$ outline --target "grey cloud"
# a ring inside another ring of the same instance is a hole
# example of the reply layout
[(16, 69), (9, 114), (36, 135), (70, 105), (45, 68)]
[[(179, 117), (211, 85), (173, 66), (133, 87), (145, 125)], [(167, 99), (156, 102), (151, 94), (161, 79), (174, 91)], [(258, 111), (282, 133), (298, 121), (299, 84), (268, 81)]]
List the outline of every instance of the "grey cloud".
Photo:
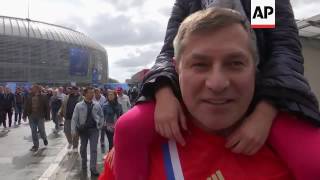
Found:
[(170, 16), (172, 9), (172, 7), (162, 7), (164, 8), (160, 8), (159, 11), (163, 16), (168, 17)]
[(162, 27), (162, 25), (155, 21), (150, 20), (143, 22), (138, 23), (132, 22), (130, 18), (126, 16), (122, 15), (113, 17), (109, 15), (105, 14), (96, 18), (96, 22), (93, 25), (86, 27), (87, 34), (88, 34), (94, 39), (105, 45), (117, 46), (128, 45), (140, 45), (152, 43), (162, 41), (165, 27)]
[(320, 7), (320, 1), (316, 0), (292, 0), (291, 2), (292, 4), (296, 19), (303, 19), (311, 17), (315, 15), (319, 14), (319, 11), (317, 7)]
[[(144, 4), (145, 0), (133, 0), (133, 2), (131, 2), (131, 5), (136, 6), (140, 6)], [(125, 0), (125, 2), (126, 2), (126, 1)]]
[(136, 45), (143, 45), (163, 41), (165, 31), (165, 27), (161, 24), (157, 22), (152, 20), (148, 20), (143, 22), (136, 23), (131, 21), (129, 17), (123, 15), (115, 16), (111, 16), (107, 14), (102, 14), (94, 18), (93, 24), (86, 24), (83, 19), (75, 17), (70, 17), (67, 21), (61, 22), (56, 23), (79, 31), (84, 33), (89, 36), (93, 39), (104, 45), (111, 46)]
[(113, 6), (120, 11), (125, 11), (129, 9), (130, 8), (139, 8), (144, 4), (145, 0), (103, 0)]
[(85, 27), (86, 26), (84, 22), (81, 18), (77, 17), (70, 17), (68, 21), (57, 21), (53, 23), (55, 24), (69, 28), (72, 28), (70, 29), (81, 31), (82, 27)]
[(122, 59), (118, 60), (115, 64), (116, 65), (119, 67), (131, 68), (144, 66), (144, 67), (155, 62), (156, 57), (158, 54), (160, 50), (160, 46), (154, 46), (154, 48), (150, 48), (150, 50), (144, 50), (146, 51), (138, 50), (137, 54), (139, 55), (129, 55), (129, 57), (127, 58)]
[(125, 69), (127, 73), (132, 75), (136, 73), (141, 70), (141, 67), (131, 67), (129, 68), (125, 68)]
[(291, 4), (294, 6), (301, 5), (305, 4), (305, 5), (309, 3), (314, 3), (318, 0), (291, 0)]

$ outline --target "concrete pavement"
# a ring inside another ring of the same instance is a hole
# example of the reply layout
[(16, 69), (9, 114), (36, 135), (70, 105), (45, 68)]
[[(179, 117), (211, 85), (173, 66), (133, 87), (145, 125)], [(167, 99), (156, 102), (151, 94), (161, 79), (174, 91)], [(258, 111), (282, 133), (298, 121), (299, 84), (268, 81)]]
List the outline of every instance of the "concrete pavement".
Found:
[[(2, 131), (0, 133), (0, 175), (1, 179), (6, 180), (38, 180), (48, 169), (52, 164), (56, 162), (59, 154), (60, 154), (60, 158), (64, 157), (65, 153), (64, 149), (67, 143), (67, 142), (62, 131), (57, 134), (51, 132), (54, 125), (52, 121), (50, 121), (45, 123), (47, 136), (48, 136), (48, 146), (44, 146), (42, 139), (39, 139), (40, 144), (39, 151), (35, 153), (29, 151), (33, 144), (32, 145), (31, 131), (28, 123), (23, 122), (19, 127), (8, 128), (8, 130)], [(2, 130), (1, 126), (0, 130)]]
[[(60, 164), (59, 168), (56, 173), (52, 176), (52, 179), (61, 180), (87, 180), (92, 179), (90, 180), (95, 180), (98, 178), (96, 177), (91, 177), (89, 168), (88, 169), (87, 171), (82, 171), (81, 166), (81, 158), (79, 153), (72, 153), (67, 155), (66, 155), (62, 162)], [(106, 144), (106, 148), (101, 148), (100, 149), (100, 144), (99, 142), (98, 147), (98, 148), (97, 168), (99, 172), (102, 172), (103, 168), (103, 157), (108, 147), (108, 143)], [(90, 167), (89, 165), (90, 157), (90, 153), (89, 142), (87, 151), (88, 155), (87, 167)], [(107, 138), (105, 138), (106, 143), (107, 142)]]
[[(81, 169), (81, 159), (79, 153), (67, 153), (67, 142), (62, 130), (58, 133), (53, 133), (54, 123), (51, 121), (45, 123), (49, 146), (44, 146), (43, 141), (40, 137), (39, 142), (40, 145), (38, 153), (34, 153), (28, 150), (33, 146), (31, 135), (31, 131), (28, 123), (24, 122), (18, 127), (9, 128), (5, 131), (1, 131), (4, 128), (0, 127), (0, 180), (77, 180), (98, 179), (95, 177), (91, 177), (89, 169), (84, 173)], [(105, 149), (100, 147), (100, 140), (98, 146), (98, 151), (97, 168), (100, 173), (103, 168), (103, 157), (108, 147), (108, 142), (105, 136), (106, 145)], [(88, 144), (88, 162), (87, 166), (89, 167), (90, 153), (89, 142)]]

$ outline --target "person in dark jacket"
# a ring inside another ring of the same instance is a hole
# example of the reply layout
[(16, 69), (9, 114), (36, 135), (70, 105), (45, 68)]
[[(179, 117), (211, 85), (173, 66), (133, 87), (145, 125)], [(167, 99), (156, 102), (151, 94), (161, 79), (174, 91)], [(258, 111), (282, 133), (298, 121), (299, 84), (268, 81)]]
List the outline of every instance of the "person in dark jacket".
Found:
[(76, 133), (74, 136), (72, 136), (71, 131), (71, 121), (74, 110), (75, 107), (77, 103), (83, 100), (83, 98), (79, 91), (78, 87), (74, 86), (70, 88), (70, 93), (67, 95), (65, 97), (60, 108), (59, 113), (60, 117), (65, 119), (64, 126), (64, 132), (68, 142), (69, 143), (68, 147), (69, 153), (72, 152), (77, 153), (78, 151), (79, 137)]
[(4, 87), (2, 86), (0, 86), (0, 126), (3, 124), (4, 129), (2, 130), (6, 129), (5, 119), (4, 112), (4, 103), (3, 105), (4, 99)]
[[(11, 127), (12, 123), (12, 119), (13, 111), (15, 100), (14, 95), (8, 87), (6, 87), (4, 93), (3, 108), (4, 106), (4, 119), (5, 117), (5, 120), (8, 113), (9, 127)], [(6, 119), (4, 122), (4, 126), (6, 126)]]
[(15, 102), (14, 100), (15, 117), (15, 125), (20, 125), (21, 123), (22, 108), (24, 103), (24, 98), (22, 93), (21, 88), (16, 88), (15, 96), (14, 98)]
[(62, 100), (63, 100), (61, 96), (58, 96), (58, 90), (53, 90), (53, 94), (50, 98), (50, 106), (52, 117), (53, 122), (55, 123), (55, 127), (54, 132), (58, 132), (59, 130), (59, 119), (58, 112), (62, 104)]
[(41, 94), (41, 87), (38, 85), (33, 85), (31, 89), (31, 92), (27, 98), (26, 98), (23, 110), (23, 119), (25, 122), (27, 117), (28, 117), (31, 130), (32, 137), (33, 143), (34, 144), (30, 150), (30, 151), (37, 152), (39, 147), (39, 139), (37, 131), (38, 129), (40, 133), (40, 135), (43, 140), (44, 145), (46, 146), (48, 145), (47, 136), (45, 130), (45, 120), (49, 120), (50, 118), (50, 114), (49, 105), (47, 97)]
[(69, 153), (72, 152), (77, 153), (78, 151), (79, 139), (79, 135), (78, 137), (76, 133), (74, 136), (72, 136), (71, 131), (71, 121), (74, 109), (77, 103), (83, 100), (83, 98), (81, 94), (79, 92), (79, 88), (75, 86), (70, 87), (72, 88), (68, 88), (70, 92), (69, 93), (64, 99), (60, 108), (59, 113), (60, 117), (63, 118), (64, 118), (64, 133), (67, 139), (69, 144), (68, 147)]
[(128, 95), (130, 100), (131, 105), (134, 106), (135, 103), (139, 94), (138, 88), (135, 86), (133, 86), (133, 87), (129, 89)]
[(118, 103), (117, 96), (116, 92), (112, 90), (109, 90), (107, 96), (107, 100), (105, 104), (103, 105), (104, 119), (104, 124), (103, 128), (105, 131), (108, 139), (109, 145), (109, 149), (110, 151), (113, 146), (114, 127), (116, 121), (122, 114), (122, 108), (120, 104)]
[[(252, 111), (246, 118), (246, 122), (228, 138), (226, 146), (234, 152), (246, 154), (252, 154), (258, 151), (267, 138), (273, 120), (278, 111), (287, 111), (302, 117), (308, 121), (316, 125), (320, 125), (320, 116), (318, 102), (303, 74), (303, 59), (301, 51), (301, 45), (299, 41), (298, 30), (294, 18), (292, 9), (289, 0), (275, 1), (276, 13), (276, 29), (255, 29), (253, 40), (255, 38), (259, 54), (259, 62), (257, 65), (256, 92), (252, 106), (254, 107)], [(162, 135), (169, 138), (174, 138), (182, 144), (185, 144), (180, 131), (180, 124), (183, 129), (187, 129), (183, 109), (179, 101), (181, 96), (178, 84), (178, 80), (173, 59), (174, 53), (172, 43), (181, 22), (190, 14), (199, 10), (207, 8), (210, 6), (229, 4), (226, 2), (237, 3), (237, 7), (242, 8), (244, 14), (250, 21), (250, 11), (251, 5), (249, 0), (220, 1), (192, 0), (176, 0), (168, 23), (166, 35), (163, 47), (156, 60), (155, 64), (144, 79), (139, 100), (141, 102), (153, 99), (156, 99), (156, 107), (155, 116), (156, 130)], [(137, 130), (138, 127), (121, 127)], [(139, 121), (139, 116), (134, 119)], [(136, 148), (141, 146), (135, 144)], [(117, 164), (117, 158), (114, 163)], [(126, 131), (122, 129), (118, 131)]]

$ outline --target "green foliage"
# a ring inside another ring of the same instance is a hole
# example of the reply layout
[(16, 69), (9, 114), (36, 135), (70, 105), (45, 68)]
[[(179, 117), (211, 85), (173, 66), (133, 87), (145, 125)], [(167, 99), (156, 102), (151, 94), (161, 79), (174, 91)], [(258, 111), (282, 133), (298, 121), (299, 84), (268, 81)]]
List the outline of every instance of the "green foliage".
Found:
[(109, 76), (107, 83), (119, 83), (119, 81), (110, 77)]

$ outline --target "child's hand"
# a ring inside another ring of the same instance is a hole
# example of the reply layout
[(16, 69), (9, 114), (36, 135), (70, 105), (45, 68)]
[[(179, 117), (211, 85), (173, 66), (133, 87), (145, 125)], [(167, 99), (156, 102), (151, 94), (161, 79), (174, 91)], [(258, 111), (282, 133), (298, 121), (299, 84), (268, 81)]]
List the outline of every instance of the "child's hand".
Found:
[(157, 91), (156, 96), (155, 117), (155, 128), (158, 133), (163, 136), (170, 139), (174, 139), (182, 145), (185, 145), (185, 141), (180, 130), (181, 125), (184, 130), (188, 130), (187, 129), (186, 121), (182, 106), (178, 100), (174, 95), (170, 87), (163, 87)]
[(115, 152), (114, 154), (114, 148), (113, 148), (102, 158), (105, 159), (107, 163), (109, 163), (111, 170), (113, 168), (114, 156)]
[(271, 104), (266, 101), (260, 101), (255, 108), (255, 110), (249, 116), (245, 118), (243, 122), (227, 139), (226, 148), (230, 148), (232, 152), (237, 153), (248, 155), (253, 155), (263, 146), (267, 139), (272, 125), (273, 120), (277, 114), (278, 111)]

